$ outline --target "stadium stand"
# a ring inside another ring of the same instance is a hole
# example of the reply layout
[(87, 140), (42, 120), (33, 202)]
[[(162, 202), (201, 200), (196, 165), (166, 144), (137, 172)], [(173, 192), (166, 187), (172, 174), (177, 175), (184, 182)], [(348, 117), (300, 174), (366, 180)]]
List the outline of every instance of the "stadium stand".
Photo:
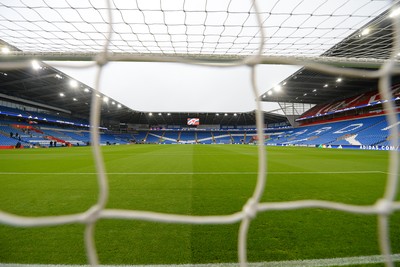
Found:
[(193, 131), (182, 131), (180, 132), (179, 141), (181, 143), (196, 143), (196, 133)]
[(152, 131), (148, 133), (146, 139), (145, 138), (145, 143), (152, 144), (156, 144), (161, 143), (164, 132), (162, 131)]
[[(24, 126), (20, 124), (16, 124), (16, 122), (11, 122), (11, 123), (4, 125), (0, 125), (0, 130), (3, 136), (7, 136), (7, 135), (14, 139), (14, 145), (17, 141), (21, 142), (23, 146), (38, 145), (43, 145), (48, 146), (49, 141), (51, 140), (46, 139), (44, 134), (39, 131), (36, 131), (32, 129), (24, 128), (18, 128)], [(8, 141), (6, 144), (2, 143), (0, 143), (1, 146), (8, 145)]]
[(231, 136), (233, 144), (240, 144), (244, 143), (245, 139), (246, 132), (244, 131), (238, 131), (236, 132), (231, 132)]
[(18, 142), (18, 141), (13, 138), (8, 137), (3, 135), (0, 135), (0, 144), (1, 144), (0, 146), (4, 148), (11, 148), (15, 146)]
[(147, 137), (148, 133), (148, 131), (135, 131), (132, 135), (132, 136), (136, 143), (144, 143)]
[(206, 144), (210, 144), (214, 143), (213, 137), (211, 132), (209, 131), (198, 131), (197, 134), (197, 143)]
[[(370, 116), (376, 113), (370, 113), (368, 117), (350, 116), (345, 116), (327, 120), (321, 120), (295, 128), (267, 129), (265, 143), (269, 145), (288, 146), (337, 146), (343, 147), (370, 146), (389, 146), (392, 137), (388, 135), (388, 127), (385, 116), (381, 115)], [(2, 114), (7, 113), (6, 117), (1, 115), (0, 128), (0, 147), (5, 148), (14, 147), (18, 141), (24, 147), (40, 146), (48, 147), (52, 143), (56, 142), (58, 146), (84, 146), (90, 144), (90, 135), (88, 127), (79, 127), (75, 125), (62, 123), (63, 117), (47, 116), (57, 122), (41, 121), (35, 118), (44, 118), (44, 114), (24, 111), (6, 107), (0, 107)], [(159, 144), (191, 144), (195, 143), (204, 144), (234, 144), (253, 143), (257, 141), (255, 130), (223, 129), (203, 130), (192, 129), (154, 130), (138, 130), (131, 133), (115, 133), (104, 130), (101, 131), (100, 138), (101, 145), (111, 145), (136, 143)], [(341, 108), (346, 108), (359, 105), (367, 105), (381, 100), (375, 91), (366, 93), (337, 102), (316, 106), (303, 114), (301, 118), (332, 112)], [(397, 86), (394, 92), (397, 98), (400, 90)]]
[(75, 118), (65, 118), (65, 117), (48, 114), (29, 111), (13, 108), (2, 106), (0, 106), (0, 115), (6, 115), (11, 117), (28, 119), (29, 120), (44, 121), (65, 124), (83, 126), (83, 125), (87, 126), (89, 121)]
[[(272, 130), (266, 130), (266, 139), (265, 143), (268, 145), (276, 145), (317, 146), (326, 145), (347, 147), (356, 146), (389, 146), (392, 137), (388, 135), (389, 126), (384, 115), (371, 117), (311, 125), (288, 129)], [(100, 139), (101, 145), (140, 143), (152, 143), (175, 144), (179, 143), (228, 144), (234, 144), (251, 143), (255, 141), (256, 131), (229, 131), (223, 130), (203, 131), (181, 131), (152, 130), (148, 131), (137, 131), (132, 134), (127, 134), (101, 132)], [(20, 122), (9, 120), (3, 120), (0, 126), (0, 147), (7, 148), (15, 146), (19, 140), (24, 147), (37, 146), (50, 146), (50, 142), (56, 141), (59, 146), (70, 144), (76, 146), (84, 146), (90, 143), (90, 135), (88, 130), (78, 129), (71, 126), (61, 126), (53, 125), (51, 126), (39, 124), (32, 126), (25, 122)]]
[(323, 145), (346, 146), (360, 146), (389, 145), (388, 127), (385, 116), (375, 116), (373, 117), (358, 119), (308, 126), (301, 127), (291, 130), (285, 130), (277, 134), (275, 133), (268, 136), (270, 137), (266, 140), (266, 144), (273, 145), (293, 145), (316, 146)]
[(215, 141), (215, 143), (220, 144), (231, 144), (233, 143), (232, 138), (229, 132), (227, 131), (216, 131), (212, 133)]
[[(382, 109), (375, 110), (372, 108), (376, 106), (379, 107), (383, 102), (388, 100), (382, 100), (378, 91), (377, 90), (373, 90), (368, 92), (344, 99), (321, 104), (315, 106), (301, 115), (298, 120), (302, 125), (306, 125), (311, 123), (306, 119), (316, 118), (327, 115), (364, 108), (367, 108), (366, 114), (356, 114), (356, 117), (360, 116), (371, 116), (370, 112), (371, 113), (379, 114), (383, 114)], [(400, 84), (396, 84), (398, 85), (393, 86), (392, 92), (394, 101), (400, 100)], [(341, 114), (340, 117), (344, 117)], [(317, 122), (321, 124), (321, 121)]]
[(161, 143), (166, 144), (174, 144), (178, 142), (176, 141), (182, 138), (179, 131), (165, 131), (165, 133), (163, 135)]
[[(116, 134), (101, 132), (100, 135), (100, 144), (103, 145), (114, 145), (127, 144), (131, 141), (125, 139), (124, 136), (126, 135), (120, 136), (117, 134)], [(85, 143), (90, 143), (90, 132), (86, 131), (82, 131), (80, 132), (83, 136), (81, 140), (81, 141)]]

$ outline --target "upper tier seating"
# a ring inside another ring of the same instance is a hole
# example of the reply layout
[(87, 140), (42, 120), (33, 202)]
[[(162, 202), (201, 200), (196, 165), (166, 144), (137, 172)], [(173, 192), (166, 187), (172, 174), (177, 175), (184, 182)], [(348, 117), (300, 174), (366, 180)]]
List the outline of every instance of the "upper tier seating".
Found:
[(376, 116), (367, 118), (316, 125), (300, 127), (292, 130), (284, 130), (280, 133), (276, 135), (270, 135), (270, 138), (266, 140), (266, 144), (297, 145), (353, 145), (357, 146), (362, 145), (387, 145), (389, 137), (388, 127), (385, 116)]
[[(300, 116), (300, 119), (302, 119), (333, 113), (342, 110), (347, 110), (352, 109), (356, 107), (360, 107), (380, 103), (382, 100), (378, 91), (374, 90), (369, 92), (364, 93), (348, 98), (328, 103), (320, 104), (315, 106)], [(400, 85), (393, 86), (392, 93), (394, 98), (400, 97)]]
[(9, 116), (42, 121), (49, 121), (63, 123), (65, 122), (69, 124), (73, 123), (74, 124), (79, 126), (80, 125), (87, 125), (88, 121), (82, 119), (72, 118), (67, 118), (60, 116), (52, 115), (48, 114), (22, 110), (3, 106), (0, 106), (0, 114), (6, 114)]

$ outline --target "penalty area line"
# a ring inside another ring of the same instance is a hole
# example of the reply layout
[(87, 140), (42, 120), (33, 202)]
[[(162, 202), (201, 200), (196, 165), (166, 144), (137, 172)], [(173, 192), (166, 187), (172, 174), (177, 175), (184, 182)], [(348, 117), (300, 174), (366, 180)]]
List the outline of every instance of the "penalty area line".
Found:
[[(386, 259), (381, 255), (374, 255), (370, 256), (363, 256), (339, 258), (318, 259), (304, 260), (283, 261), (263, 262), (248, 263), (248, 266), (253, 267), (317, 267), (340, 266), (345, 266), (361, 264), (365, 264), (384, 263)], [(162, 265), (164, 264), (156, 265), (99, 265), (99, 267), (237, 267), (239, 263), (210, 263), (208, 264), (192, 264)], [(7, 267), (89, 267), (89, 265), (74, 265), (52, 264), (20, 264), (4, 263), (0, 263), (0, 266)], [(393, 262), (400, 262), (400, 254), (394, 254), (390, 257), (392, 257)]]

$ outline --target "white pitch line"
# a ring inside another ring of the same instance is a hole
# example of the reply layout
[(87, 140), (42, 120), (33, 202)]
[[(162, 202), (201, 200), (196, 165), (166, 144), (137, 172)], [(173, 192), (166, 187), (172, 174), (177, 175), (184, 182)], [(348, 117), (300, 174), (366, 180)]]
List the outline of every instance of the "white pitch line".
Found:
[[(317, 267), (340, 266), (344, 266), (361, 264), (365, 264), (384, 263), (385, 261), (383, 255), (374, 255), (372, 256), (364, 256), (352, 257), (338, 258), (318, 259), (304, 260), (282, 261), (264, 262), (248, 263), (248, 266), (253, 267)], [(157, 265), (99, 265), (99, 267), (237, 267), (239, 263), (210, 263), (208, 264), (193, 264), (161, 265), (163, 264)], [(78, 265), (46, 264), (20, 264), (0, 263), (0, 266), (5, 267), (91, 267), (88, 265)], [(400, 262), (400, 254), (394, 254), (391, 259), (395, 262)]]
[[(107, 175), (231, 175), (252, 174), (257, 174), (257, 172), (108, 172)], [(289, 175), (294, 174), (360, 174), (375, 173), (386, 174), (385, 172), (379, 171), (324, 171), (322, 172), (267, 172), (267, 174), (285, 174)], [(0, 175), (60, 175), (95, 175), (95, 172), (0, 172)]]

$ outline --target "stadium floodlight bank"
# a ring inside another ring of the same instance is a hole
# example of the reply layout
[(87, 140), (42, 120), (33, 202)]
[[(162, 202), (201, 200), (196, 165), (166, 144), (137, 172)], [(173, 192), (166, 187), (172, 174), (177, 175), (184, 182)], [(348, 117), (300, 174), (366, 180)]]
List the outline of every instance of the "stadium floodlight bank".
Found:
[[(177, 62), (187, 64), (198, 64), (216, 67), (248, 66), (255, 103), (258, 141), (263, 139), (263, 117), (255, 70), (258, 64), (292, 64), (343, 77), (379, 78), (379, 91), (383, 99), (392, 99), (390, 77), (399, 72), (397, 59), (400, 52), (399, 13), (399, 1), (356, 0), (316, 2), (312, 0), (290, 1), (244, 1), (240, 0), (220, 1), (108, 1), (84, 2), (76, 0), (60, 2), (47, 1), (0, 1), (2, 48), (0, 69), (5, 70), (23, 67), (32, 64), (26, 59), (51, 60), (76, 60), (95, 61), (79, 68), (98, 66), (95, 88), (99, 90), (103, 67), (111, 61)], [(315, 200), (311, 200), (277, 203), (261, 203), (267, 176), (266, 154), (263, 142), (258, 142), (258, 179), (254, 192), (242, 209), (231, 215), (217, 216), (189, 216), (134, 211), (110, 210), (106, 208), (109, 190), (99, 143), (100, 100), (93, 94), (91, 105), (91, 140), (99, 187), (98, 199), (88, 211), (77, 214), (49, 217), (23, 217), (0, 211), (0, 223), (10, 225), (25, 227), (82, 223), (86, 225), (84, 233), (88, 262), (94, 266), (99, 263), (93, 236), (96, 223), (103, 218), (114, 218), (132, 220), (148, 220), (163, 223), (208, 224), (229, 224), (240, 222), (238, 241), (238, 260), (241, 266), (247, 266), (247, 236), (252, 219), (259, 213), (270, 210), (286, 210), (317, 207), (361, 214), (375, 214), (378, 218), (378, 239), (385, 266), (394, 266), (389, 237), (389, 217), (400, 205), (396, 200), (398, 184), (398, 152), (390, 151), (386, 190), (383, 196), (370, 206), (359, 206)], [(388, 101), (383, 104), (389, 125), (397, 124), (396, 110), (393, 101)], [(398, 136), (398, 127), (389, 129), (392, 136)], [(345, 43), (345, 49), (338, 50), (334, 49), (340, 42)], [(398, 147), (398, 138), (393, 138), (391, 146)], [(371, 43), (377, 44), (378, 48), (371, 53)], [(368, 70), (348, 67), (372, 67)]]

